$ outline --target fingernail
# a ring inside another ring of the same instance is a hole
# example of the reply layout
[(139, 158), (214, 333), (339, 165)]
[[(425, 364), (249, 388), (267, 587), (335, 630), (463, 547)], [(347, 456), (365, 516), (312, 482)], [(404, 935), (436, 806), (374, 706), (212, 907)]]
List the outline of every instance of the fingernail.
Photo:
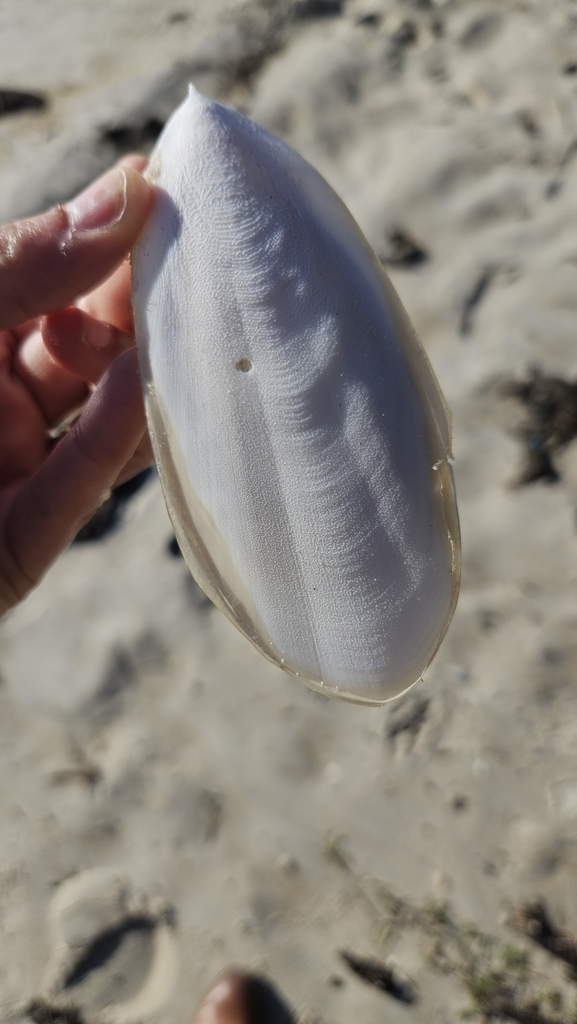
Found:
[(92, 349), (101, 350), (110, 347), (114, 340), (114, 335), (111, 327), (107, 324), (92, 319), (87, 316), (82, 316), (81, 338), (81, 342), (85, 345)]
[(96, 230), (111, 226), (120, 220), (125, 210), (126, 204), (126, 176), (123, 168), (114, 168), (95, 182), (68, 204), (67, 209), (71, 226), (75, 231)]

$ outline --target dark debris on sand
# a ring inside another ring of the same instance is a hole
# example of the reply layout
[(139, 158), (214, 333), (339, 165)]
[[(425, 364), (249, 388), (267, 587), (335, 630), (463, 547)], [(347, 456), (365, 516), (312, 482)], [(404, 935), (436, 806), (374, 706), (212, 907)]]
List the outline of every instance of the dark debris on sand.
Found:
[(44, 94), (9, 89), (0, 87), (0, 117), (32, 110), (38, 111), (45, 110), (48, 104)]
[(51, 1005), (43, 1000), (34, 1000), (27, 1009), (26, 1014), (29, 1019), (36, 1024), (86, 1024), (85, 1018), (77, 1008), (73, 1007), (63, 1007), (59, 1008)]
[(381, 262), (391, 266), (408, 269), (418, 266), (427, 261), (429, 257), (427, 250), (412, 238), (408, 232), (399, 228), (394, 228), (386, 234), (383, 245), (378, 254)]
[(340, 955), (342, 959), (353, 972), (364, 981), (389, 995), (397, 1001), (410, 1005), (417, 1001), (417, 993), (413, 984), (407, 978), (401, 977), (396, 969), (371, 958), (362, 958), (346, 951), (341, 951)]
[(577, 980), (577, 938), (559, 927), (552, 919), (543, 900), (537, 901), (523, 905), (518, 912), (515, 919), (515, 923), (518, 929), (555, 957), (565, 963), (569, 969), (572, 978)]
[(577, 437), (577, 382), (567, 381), (560, 377), (544, 376), (536, 368), (525, 381), (506, 381), (501, 390), (504, 396), (517, 398), (524, 406), (527, 412), (527, 419), (518, 431), (524, 450), (524, 464), (518, 480), (520, 486), (542, 480), (553, 483), (560, 479), (560, 473), (555, 463), (555, 455)]

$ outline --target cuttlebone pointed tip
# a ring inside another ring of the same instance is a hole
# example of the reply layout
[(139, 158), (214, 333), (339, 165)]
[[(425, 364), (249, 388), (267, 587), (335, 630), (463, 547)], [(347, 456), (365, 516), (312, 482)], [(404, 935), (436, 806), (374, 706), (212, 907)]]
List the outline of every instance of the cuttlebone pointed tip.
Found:
[(191, 82), (188, 88), (188, 93), (186, 98), (182, 105), (182, 109), (186, 112), (186, 116), (194, 122), (198, 124), (202, 122), (206, 125), (218, 122), (222, 119), (225, 108), (217, 101), (205, 95), (196, 88)]
[(187, 102), (198, 109), (198, 111), (206, 110), (214, 106), (215, 102), (198, 90), (193, 83), (189, 83), (188, 87)]

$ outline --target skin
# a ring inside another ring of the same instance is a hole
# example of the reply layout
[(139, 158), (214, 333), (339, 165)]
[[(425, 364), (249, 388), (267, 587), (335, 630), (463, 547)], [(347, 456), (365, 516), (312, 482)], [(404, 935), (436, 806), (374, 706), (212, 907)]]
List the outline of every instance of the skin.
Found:
[(250, 975), (231, 969), (219, 976), (205, 996), (197, 1010), (191, 1024), (264, 1024), (264, 1020), (257, 1007), (251, 1006), (251, 993), (252, 979)]
[[(112, 184), (103, 179), (86, 228), (77, 224), (75, 203), (55, 208), (40, 216), (0, 227), (0, 557), (0, 616), (24, 598), (96, 509), (112, 486), (134, 475), (151, 462), (137, 366), (130, 299), (130, 270), (126, 257), (141, 230), (153, 202), (153, 190), (140, 173), (147, 161), (138, 155), (122, 160)], [(81, 408), (73, 426), (56, 441), (47, 431)]]

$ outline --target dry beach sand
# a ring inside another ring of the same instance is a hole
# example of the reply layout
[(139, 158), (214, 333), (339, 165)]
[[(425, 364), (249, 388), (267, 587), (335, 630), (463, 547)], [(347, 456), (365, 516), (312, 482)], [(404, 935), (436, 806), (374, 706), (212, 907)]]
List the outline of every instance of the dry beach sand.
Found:
[(268, 665), (209, 604), (168, 547), (172, 535), (157, 482), (152, 475), (124, 508), (123, 519), (104, 538), (72, 546), (33, 595), (0, 626), (0, 1020), (72, 1024), (185, 1024), (201, 991), (220, 968), (233, 961), (266, 973), (286, 995), (300, 1024), (411, 1024), (459, 1020), (462, 1010), (532, 1024), (574, 1020), (577, 916), (577, 456), (574, 382), (577, 375), (577, 4), (569, 0), (210, 0), (5, 0), (0, 9), (1, 87), (44, 96), (47, 104), (11, 112), (9, 98), (0, 121), (0, 215), (5, 220), (65, 199), (128, 149), (149, 146), (189, 81), (241, 109), (299, 149), (340, 193), (382, 257), (428, 351), (454, 415), (455, 468), (463, 533), (463, 586), (455, 619), (433, 667), (409, 696), (383, 710), (329, 702)]

